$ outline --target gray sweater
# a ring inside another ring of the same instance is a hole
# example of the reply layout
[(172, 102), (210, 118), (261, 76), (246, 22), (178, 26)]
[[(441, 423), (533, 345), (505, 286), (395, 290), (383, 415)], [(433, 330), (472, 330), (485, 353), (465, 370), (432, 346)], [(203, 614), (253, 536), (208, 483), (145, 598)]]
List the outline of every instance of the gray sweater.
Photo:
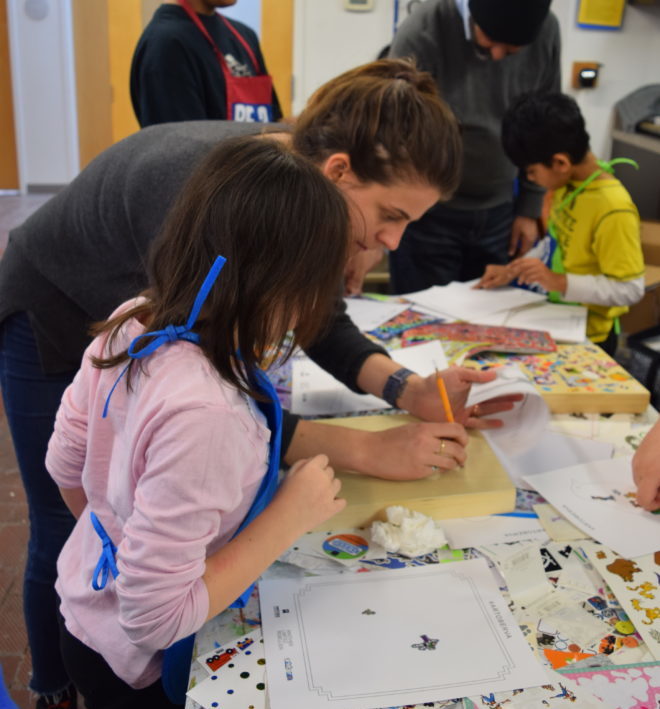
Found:
[[(414, 57), (419, 68), (432, 73), (442, 96), (452, 108), (461, 124), (464, 148), (464, 165), (461, 183), (453, 199), (445, 206), (464, 210), (485, 209), (512, 201), (512, 184), (516, 175), (516, 170), (503, 151), (500, 137), (502, 116), (512, 100), (521, 93), (534, 90), (560, 91), (560, 39), (558, 22), (552, 12), (548, 15), (538, 36), (533, 43), (499, 61), (485, 60), (478, 56), (471, 41), (466, 38), (463, 19), (456, 6), (456, 0), (428, 0), (419, 6), (401, 26), (392, 43), (390, 57)], [(540, 214), (543, 190), (524, 180), (516, 206), (516, 214), (535, 217)]]
[[(85, 348), (91, 340), (87, 330), (93, 322), (103, 320), (120, 304), (147, 287), (146, 257), (150, 243), (157, 234), (176, 195), (195, 166), (219, 142), (232, 136), (262, 132), (265, 125), (222, 121), (192, 121), (157, 125), (142, 130), (107, 149), (86, 167), (74, 181), (10, 233), (8, 246), (0, 263), (0, 323), (13, 312), (28, 312), (35, 335), (43, 369), (47, 373), (67, 372), (78, 369)], [(373, 353), (385, 351), (362, 335), (346, 314), (341, 301), (332, 324), (321, 340), (306, 351), (311, 358), (345, 384), (358, 392), (356, 377), (365, 359)], [(286, 415), (282, 450), (286, 450), (297, 421), (296, 417)], [(266, 129), (283, 131), (283, 126), (274, 124)]]

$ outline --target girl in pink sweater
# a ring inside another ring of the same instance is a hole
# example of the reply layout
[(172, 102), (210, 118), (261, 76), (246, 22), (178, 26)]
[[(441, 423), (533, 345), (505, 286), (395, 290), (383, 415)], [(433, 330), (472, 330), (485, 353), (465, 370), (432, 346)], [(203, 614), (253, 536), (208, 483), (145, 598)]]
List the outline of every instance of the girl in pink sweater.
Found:
[(347, 253), (348, 217), (345, 199), (318, 169), (276, 142), (263, 138), (242, 138), (222, 143), (195, 172), (175, 204), (151, 253), (150, 290), (119, 308), (108, 321), (100, 324), (76, 377), (64, 394), (45, 463), (78, 521), (59, 558), (57, 585), (65, 628), (62, 646), (66, 667), (89, 708), (172, 706), (164, 691), (161, 676), (164, 651), (190, 635), (243, 594), (257, 578), (297, 538), (344, 508), (345, 501), (337, 498), (340, 485), (323, 454), (295, 464), (277, 489), (281, 411), (275, 395), (259, 366), (271, 346), (283, 349), (286, 332), (293, 328), (295, 344), (311, 343), (331, 311)]

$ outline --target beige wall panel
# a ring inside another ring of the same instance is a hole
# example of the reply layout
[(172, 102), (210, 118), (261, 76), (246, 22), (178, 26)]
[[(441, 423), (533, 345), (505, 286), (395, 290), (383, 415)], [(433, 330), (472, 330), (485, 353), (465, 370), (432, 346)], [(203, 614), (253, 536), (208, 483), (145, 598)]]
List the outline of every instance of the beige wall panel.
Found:
[(293, 0), (262, 0), (261, 17), (261, 46), (269, 72), (273, 78), (283, 113), (285, 117), (291, 116), (291, 91), (293, 36)]
[(135, 117), (131, 103), (129, 81), (132, 56), (143, 28), (143, 13), (141, 3), (131, 0), (108, 0), (108, 25), (109, 47), (110, 81), (112, 88), (112, 137), (114, 143), (139, 130), (139, 125)]
[(6, 0), (0, 0), (0, 134), (1, 138), (0, 161), (0, 190), (15, 190), (19, 188), (19, 179), (17, 161), (15, 126), (14, 123), (11, 71), (9, 52), (8, 39), (7, 13)]
[(107, 0), (72, 0), (73, 14), (77, 104), (80, 162), (81, 169), (113, 142), (111, 109), (112, 103), (112, 93), (110, 81), (108, 29), (108, 13)]

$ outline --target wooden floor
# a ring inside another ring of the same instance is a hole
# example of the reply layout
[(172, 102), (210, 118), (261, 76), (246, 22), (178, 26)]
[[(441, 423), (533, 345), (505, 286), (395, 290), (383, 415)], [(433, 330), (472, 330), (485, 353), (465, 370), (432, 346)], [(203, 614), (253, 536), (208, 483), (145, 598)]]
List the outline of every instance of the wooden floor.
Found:
[[(28, 535), (27, 508), (24, 490), (21, 482), (1, 399), (0, 400), (0, 662), (5, 685), (15, 703), (22, 709), (30, 709), (35, 705), (28, 689), (31, 667), (31, 663), (23, 617), (22, 596), (22, 581)], [(48, 199), (49, 195), (31, 195), (27, 196), (0, 196), (0, 254), (5, 250), (9, 229), (19, 224)]]

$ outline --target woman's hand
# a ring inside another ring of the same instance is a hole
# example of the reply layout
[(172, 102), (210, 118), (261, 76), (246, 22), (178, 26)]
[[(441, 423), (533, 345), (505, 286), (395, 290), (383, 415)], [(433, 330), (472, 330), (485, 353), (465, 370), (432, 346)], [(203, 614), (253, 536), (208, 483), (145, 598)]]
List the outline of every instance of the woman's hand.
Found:
[(468, 437), (463, 426), (456, 423), (413, 423), (367, 434), (364, 450), (364, 463), (361, 467), (366, 474), (383, 479), (396, 480), (414, 480), (424, 478), (434, 473), (445, 472), (464, 465), (467, 458), (466, 448), (468, 441)]
[(299, 536), (316, 527), (344, 509), (346, 501), (338, 497), (342, 482), (336, 477), (326, 455), (320, 454), (311, 458), (297, 461), (289, 470), (271, 504), (276, 506), (285, 524), (297, 527)]
[[(472, 384), (492, 381), (497, 376), (495, 371), (483, 371), (453, 366), (438, 373), (444, 380), (455, 421), (469, 428), (485, 429), (502, 427), (503, 423), (501, 419), (484, 417), (511, 410), (515, 403), (522, 400), (522, 395), (514, 394), (495, 398), (466, 408), (466, 403)], [(406, 387), (398, 402), (400, 407), (404, 408), (412, 414), (426, 421), (447, 421), (437, 386), (436, 377), (433, 373), (425, 378), (413, 375), (409, 379)]]

